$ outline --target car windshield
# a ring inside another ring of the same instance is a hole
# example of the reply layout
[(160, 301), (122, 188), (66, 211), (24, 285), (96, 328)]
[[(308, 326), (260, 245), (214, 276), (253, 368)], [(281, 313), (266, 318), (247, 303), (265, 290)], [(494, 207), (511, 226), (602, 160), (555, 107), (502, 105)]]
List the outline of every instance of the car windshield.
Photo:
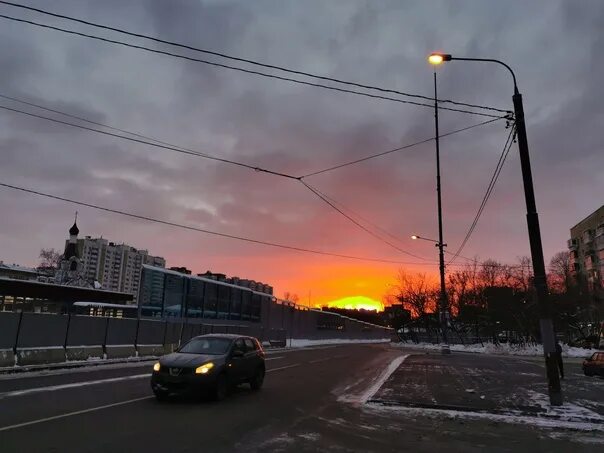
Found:
[(177, 352), (195, 354), (207, 354), (218, 355), (226, 353), (231, 343), (231, 339), (219, 338), (194, 338), (180, 348)]

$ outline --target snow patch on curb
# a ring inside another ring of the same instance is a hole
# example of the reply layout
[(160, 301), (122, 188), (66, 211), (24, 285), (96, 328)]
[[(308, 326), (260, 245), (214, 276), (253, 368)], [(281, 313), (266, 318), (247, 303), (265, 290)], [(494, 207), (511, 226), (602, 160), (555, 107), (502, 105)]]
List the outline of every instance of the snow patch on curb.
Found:
[(508, 414), (497, 414), (485, 412), (480, 412), (462, 411), (433, 408), (417, 408), (402, 406), (385, 406), (378, 403), (368, 403), (363, 406), (370, 410), (385, 413), (390, 413), (395, 412), (412, 416), (426, 416), (437, 417), (442, 416), (459, 419), (478, 419), (494, 421), (506, 423), (529, 425), (544, 428), (561, 428), (579, 431), (598, 432), (604, 432), (604, 423), (584, 422), (577, 418), (570, 420), (566, 420), (544, 416), (535, 416), (519, 415), (512, 412)]
[[(474, 353), (511, 355), (524, 356), (543, 356), (543, 349), (542, 345), (538, 345), (518, 346), (507, 343), (496, 345), (492, 343), (484, 343), (484, 345), (477, 344), (467, 345), (456, 344), (450, 345), (450, 349), (454, 351)], [(562, 343), (563, 357), (585, 358), (590, 356), (595, 352), (602, 352), (601, 350), (577, 348)], [(394, 343), (396, 347), (425, 349), (426, 350), (440, 350), (443, 345), (428, 343)]]
[(353, 344), (376, 343), (389, 343), (391, 339), (321, 339), (317, 340), (303, 339), (293, 339), (291, 340), (287, 340), (287, 347), (296, 348), (301, 348), (311, 346), (321, 345), (344, 344)]
[(361, 394), (357, 396), (347, 395), (343, 395), (338, 398), (338, 401), (359, 404), (366, 404), (379, 390), (386, 381), (403, 362), (410, 354), (406, 354), (397, 357), (391, 362), (373, 382), (372, 385)]

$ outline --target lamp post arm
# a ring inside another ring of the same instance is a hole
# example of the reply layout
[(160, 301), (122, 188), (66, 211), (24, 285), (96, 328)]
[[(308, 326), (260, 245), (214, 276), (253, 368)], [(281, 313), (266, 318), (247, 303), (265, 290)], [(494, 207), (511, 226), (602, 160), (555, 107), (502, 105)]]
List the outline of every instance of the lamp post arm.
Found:
[(518, 95), (518, 90), (516, 78), (514, 71), (505, 63), (499, 60), (495, 59), (470, 58), (460, 57), (451, 57), (451, 60), (469, 61), (488, 62), (496, 63), (505, 67), (509, 71), (512, 76), (514, 85), (514, 93)]

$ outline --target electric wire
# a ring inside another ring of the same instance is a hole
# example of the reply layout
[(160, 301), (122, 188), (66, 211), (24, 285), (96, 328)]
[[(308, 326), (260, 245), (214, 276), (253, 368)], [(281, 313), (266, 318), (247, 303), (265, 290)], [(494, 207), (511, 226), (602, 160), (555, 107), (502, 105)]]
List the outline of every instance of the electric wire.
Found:
[[(280, 80), (315, 87), (346, 93), (359, 95), (372, 98), (392, 101), (405, 104), (433, 108), (432, 105), (423, 103), (369, 93), (300, 80), (273, 74), (264, 73), (259, 71), (237, 67), (216, 62), (160, 50), (116, 40), (62, 28), (50, 25), (0, 14), (0, 18), (28, 24), (69, 34), (118, 45), (163, 55), (223, 68)], [(448, 107), (440, 107), (441, 109), (456, 112), (493, 118), (504, 118), (502, 114), (497, 115)], [(505, 111), (505, 116), (509, 115), (509, 112)]]
[[(352, 165), (364, 162), (368, 160), (404, 150), (430, 142), (435, 140), (434, 136), (426, 139), (389, 150), (369, 155), (361, 158), (346, 162), (319, 170), (314, 171), (301, 176), (301, 179), (307, 178), (339, 169)], [(495, 122), (503, 119), (510, 120), (510, 117), (500, 117), (488, 120), (472, 125), (445, 133), (438, 136), (441, 138), (449, 136), (468, 130)]]
[(516, 130), (516, 126), (512, 124), (503, 149), (496, 166), (480, 206), (475, 216), (473, 221), (468, 230), (464, 239), (452, 258), (447, 264), (451, 264), (459, 255), (467, 243), (476, 227), (477, 224), (492, 193), (508, 154), (514, 141)]
[(14, 185), (2, 182), (0, 182), (0, 186), (6, 188), (60, 201), (111, 213), (151, 222), (210, 235), (261, 245), (319, 255), (363, 261), (378, 262), (393, 264), (424, 265), (428, 264), (433, 265), (433, 263), (416, 263), (367, 257), (334, 253), (261, 240), (209, 230), (188, 225), (181, 224), (174, 222), (107, 207), (59, 196), (44, 192)]
[(170, 146), (148, 140), (130, 137), (86, 126), (68, 122), (49, 117), (28, 112), (2, 105), (0, 105), (1, 109), (52, 122), (97, 133), (134, 142), (179, 153), (195, 156), (211, 160), (229, 164), (272, 175), (290, 179), (298, 180), (299, 178), (291, 175), (251, 165), (236, 161), (194, 151), (170, 145)]
[[(422, 95), (409, 93), (381, 87), (353, 82), (331, 77), (323, 76), (299, 70), (295, 70), (282, 66), (269, 64), (246, 58), (239, 57), (188, 45), (122, 29), (85, 20), (71, 16), (64, 15), (41, 9), (25, 5), (20, 5), (12, 2), (0, 1), (1, 4), (31, 11), (57, 18), (74, 22), (101, 29), (106, 30), (171, 46), (185, 49), (226, 59), (265, 68), (303, 76), (371, 90), (425, 100), (433, 102), (434, 98)], [(467, 103), (444, 99), (446, 100), (439, 100), (440, 103), (448, 103), (472, 108), (476, 108), (504, 113), (509, 113), (509, 110), (474, 104)]]
[(414, 254), (403, 249), (372, 231), (337, 207), (337, 206), (324, 196), (317, 190), (301, 179), (302, 184), (313, 193), (328, 205), (347, 219), (354, 224), (364, 231), (393, 248), (402, 253), (419, 259), (426, 260), (426, 258)]

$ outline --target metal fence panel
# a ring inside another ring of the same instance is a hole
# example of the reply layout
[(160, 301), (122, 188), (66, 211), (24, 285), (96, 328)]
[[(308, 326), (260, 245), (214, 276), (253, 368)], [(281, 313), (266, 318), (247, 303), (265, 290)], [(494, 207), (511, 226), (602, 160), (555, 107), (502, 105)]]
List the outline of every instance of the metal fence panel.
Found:
[(9, 349), (13, 348), (16, 337), (18, 326), (19, 321), (20, 313), (4, 312), (0, 312), (0, 349)]
[(134, 345), (135, 341), (137, 325), (137, 319), (108, 318), (106, 345)]
[(31, 313), (23, 313), (19, 335), (18, 348), (53, 347), (62, 347), (64, 344), (67, 326), (68, 316), (64, 315)]
[(67, 346), (99, 346), (103, 345), (107, 323), (107, 318), (71, 315), (68, 332)]
[(139, 323), (139, 329), (137, 339), (137, 344), (142, 345), (159, 345), (163, 343), (165, 326), (165, 322), (150, 320), (145, 320), (141, 319)]
[(168, 322), (167, 324), (166, 331), (165, 344), (175, 344), (179, 342), (181, 327), (181, 323), (173, 322)]

